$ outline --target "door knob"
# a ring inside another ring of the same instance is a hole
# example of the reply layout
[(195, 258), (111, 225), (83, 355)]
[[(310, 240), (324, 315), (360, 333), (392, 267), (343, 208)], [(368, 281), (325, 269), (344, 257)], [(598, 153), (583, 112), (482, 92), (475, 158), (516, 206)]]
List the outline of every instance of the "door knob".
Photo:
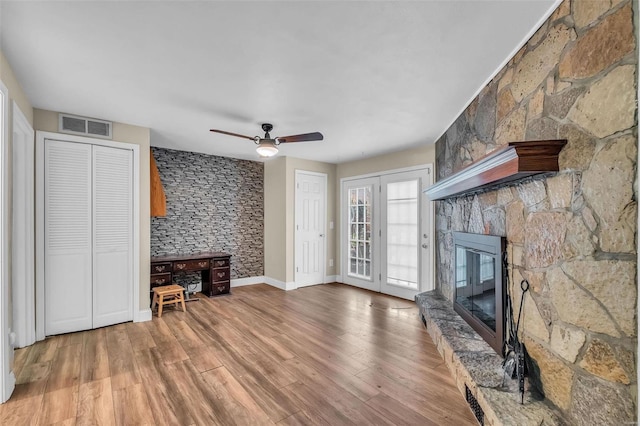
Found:
[(323, 237), (326, 235), (324, 234), (319, 234), (319, 237)]
[(424, 243), (423, 245), (422, 243), (422, 248), (427, 249), (428, 248), (428, 244)]

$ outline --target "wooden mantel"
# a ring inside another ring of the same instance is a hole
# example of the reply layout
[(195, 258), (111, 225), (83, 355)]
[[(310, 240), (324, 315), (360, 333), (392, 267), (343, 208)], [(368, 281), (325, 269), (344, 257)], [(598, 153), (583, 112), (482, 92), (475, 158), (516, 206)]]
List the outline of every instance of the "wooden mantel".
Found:
[(559, 171), (558, 157), (561, 150), (567, 142), (566, 140), (545, 140), (539, 141), (512, 142), (506, 146), (493, 152), (478, 160), (456, 173), (440, 181), (423, 191), (432, 200), (440, 200), (455, 197), (511, 182), (538, 174)]

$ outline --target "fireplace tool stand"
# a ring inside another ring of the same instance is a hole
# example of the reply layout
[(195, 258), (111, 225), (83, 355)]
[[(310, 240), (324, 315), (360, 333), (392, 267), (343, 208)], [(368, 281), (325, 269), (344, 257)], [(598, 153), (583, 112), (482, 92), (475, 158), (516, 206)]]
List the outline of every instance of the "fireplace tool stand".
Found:
[(508, 308), (508, 315), (509, 329), (508, 336), (505, 343), (505, 357), (502, 365), (507, 375), (511, 378), (517, 378), (518, 384), (518, 389), (520, 394), (521, 404), (524, 404), (525, 376), (526, 371), (525, 356), (525, 349), (523, 343), (519, 337), (519, 330), (525, 296), (530, 287), (528, 280), (521, 280), (520, 287), (522, 292), (517, 323), (514, 324), (513, 308), (510, 292), (507, 298)]

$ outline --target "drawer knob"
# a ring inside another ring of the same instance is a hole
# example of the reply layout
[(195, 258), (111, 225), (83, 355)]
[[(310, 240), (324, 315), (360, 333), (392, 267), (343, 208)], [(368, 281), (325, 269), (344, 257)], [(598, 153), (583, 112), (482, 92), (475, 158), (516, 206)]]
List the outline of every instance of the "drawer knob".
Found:
[(165, 270), (165, 266), (163, 265), (161, 266), (155, 266), (155, 270), (158, 272), (161, 272)]
[(225, 290), (225, 286), (218, 286), (217, 288), (219, 292), (223, 292)]
[(162, 279), (157, 279), (155, 282), (158, 284), (164, 284), (166, 280), (164, 278)]
[(176, 267), (179, 269), (184, 269), (186, 266), (187, 265), (183, 263), (180, 263), (176, 264)]
[(207, 262), (200, 262), (197, 264), (201, 267), (205, 267), (207, 264)]
[(224, 277), (226, 274), (223, 272), (218, 272), (217, 274), (219, 278)]

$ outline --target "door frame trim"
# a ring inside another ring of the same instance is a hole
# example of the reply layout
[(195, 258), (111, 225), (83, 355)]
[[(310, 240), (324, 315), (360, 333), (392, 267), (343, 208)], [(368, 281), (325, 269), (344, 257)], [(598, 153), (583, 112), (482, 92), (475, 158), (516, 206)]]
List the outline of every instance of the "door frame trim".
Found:
[(128, 143), (52, 132), (36, 131), (36, 236), (36, 259), (40, 259), (36, 264), (36, 341), (45, 339), (44, 260), (44, 225), (45, 221), (44, 212), (44, 149), (45, 139), (49, 139), (110, 147), (131, 150), (133, 156), (132, 187), (132, 205), (133, 209), (132, 228), (132, 291), (133, 322), (138, 322), (144, 319), (145, 311), (140, 309), (140, 166), (140, 145)]
[[(32, 344), (36, 341), (35, 310), (35, 236), (34, 205), (35, 201), (34, 184), (34, 176), (35, 132), (19, 107), (14, 100), (13, 105), (13, 135), (12, 142), (13, 176), (12, 207), (13, 211), (12, 224), (12, 274), (13, 330), (16, 336), (15, 347), (24, 347)], [(20, 143), (16, 143), (16, 134), (20, 135)]]
[(16, 378), (12, 368), (13, 349), (10, 339), (9, 316), (9, 278), (8, 269), (10, 248), (9, 243), (9, 207), (10, 203), (8, 182), (10, 182), (8, 171), (8, 165), (9, 139), (10, 135), (9, 128), (11, 122), (9, 118), (10, 113), (9, 106), (9, 91), (0, 79), (0, 100), (2, 104), (0, 110), (0, 117), (2, 133), (0, 135), (0, 403), (3, 403), (9, 399), (15, 387)]
[(299, 254), (297, 250), (297, 240), (298, 236), (296, 218), (297, 220), (297, 199), (296, 195), (298, 190), (299, 176), (300, 174), (304, 174), (314, 176), (323, 177), (324, 181), (324, 208), (322, 225), (324, 232), (324, 237), (322, 243), (323, 262), (322, 269), (322, 279), (320, 284), (325, 284), (327, 275), (326, 273), (327, 245), (327, 225), (328, 189), (328, 177), (327, 173), (309, 171), (301, 169), (295, 169), (294, 190), (294, 254), (294, 289), (298, 289), (297, 270), (298, 258)]
[[(343, 183), (347, 181), (407, 172), (427, 169), (430, 181), (429, 184), (432, 185), (434, 178), (434, 167), (433, 163), (425, 163), (425, 164), (394, 169), (340, 178), (340, 194), (339, 213), (340, 223), (337, 258), (341, 259), (339, 273), (335, 275), (339, 282), (344, 283), (345, 272), (345, 266), (342, 261), (343, 257), (344, 224), (342, 222), (342, 215), (345, 207), (344, 202)], [(427, 285), (427, 289), (422, 289), (422, 291), (429, 291), (435, 289), (435, 254), (434, 250), (435, 238), (435, 224), (434, 220), (435, 216), (435, 202), (430, 200), (429, 202), (429, 263), (431, 267), (430, 275), (430, 281)]]

